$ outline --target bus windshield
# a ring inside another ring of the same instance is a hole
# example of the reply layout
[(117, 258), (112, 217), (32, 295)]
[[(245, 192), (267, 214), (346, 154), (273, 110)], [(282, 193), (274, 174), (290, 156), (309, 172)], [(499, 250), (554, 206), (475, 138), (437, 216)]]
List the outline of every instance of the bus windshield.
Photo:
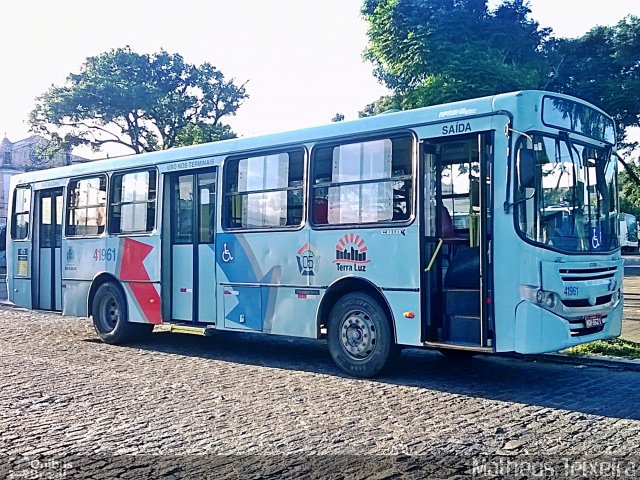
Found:
[(617, 214), (616, 162), (607, 149), (572, 142), (566, 134), (555, 137), (537, 134), (522, 140), (518, 148), (533, 149), (536, 161), (534, 187), (518, 186), (519, 207), (517, 211), (519, 229), (529, 240), (567, 253), (611, 251), (619, 246)]

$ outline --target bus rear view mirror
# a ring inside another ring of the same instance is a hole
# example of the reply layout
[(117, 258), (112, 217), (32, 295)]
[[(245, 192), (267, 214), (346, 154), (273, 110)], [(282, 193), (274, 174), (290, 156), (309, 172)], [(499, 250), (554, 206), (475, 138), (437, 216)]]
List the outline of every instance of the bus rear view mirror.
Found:
[(518, 180), (521, 187), (532, 188), (536, 185), (534, 184), (535, 176), (535, 152), (532, 150), (522, 148), (518, 150), (517, 157), (517, 168)]

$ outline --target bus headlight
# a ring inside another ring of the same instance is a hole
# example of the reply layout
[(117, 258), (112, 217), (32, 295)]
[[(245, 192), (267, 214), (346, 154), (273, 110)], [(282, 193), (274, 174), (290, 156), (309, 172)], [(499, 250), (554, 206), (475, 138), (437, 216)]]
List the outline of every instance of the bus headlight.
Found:
[(542, 290), (537, 290), (536, 295), (536, 301), (539, 303), (543, 303), (545, 299), (545, 292)]
[(556, 298), (554, 294), (553, 293), (549, 293), (547, 297), (545, 302), (547, 307), (550, 309), (553, 309), (556, 305)]

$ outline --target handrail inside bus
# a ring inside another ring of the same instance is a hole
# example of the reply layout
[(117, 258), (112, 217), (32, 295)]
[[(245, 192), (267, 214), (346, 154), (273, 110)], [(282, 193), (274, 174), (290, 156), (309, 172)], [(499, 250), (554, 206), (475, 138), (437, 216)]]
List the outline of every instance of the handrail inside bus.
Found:
[(443, 239), (438, 239), (438, 243), (436, 247), (428, 265), (425, 269), (425, 273), (426, 272), (430, 271), (435, 261), (443, 243)]

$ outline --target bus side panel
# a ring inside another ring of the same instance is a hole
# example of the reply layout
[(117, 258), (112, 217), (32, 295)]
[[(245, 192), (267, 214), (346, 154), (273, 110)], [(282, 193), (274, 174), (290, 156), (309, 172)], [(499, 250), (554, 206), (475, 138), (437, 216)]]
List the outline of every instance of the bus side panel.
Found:
[(357, 276), (366, 279), (379, 288), (411, 289), (417, 291), (419, 283), (418, 229), (415, 223), (409, 227), (360, 229), (355, 228), (336, 230), (313, 231), (311, 235), (312, 245), (318, 252), (318, 265), (314, 283), (322, 285), (330, 285), (340, 278), (348, 276)]
[(306, 288), (309, 280), (303, 269), (298, 267), (297, 252), (308, 243), (308, 234), (306, 230), (288, 232), (272, 232), (243, 234), (221, 233), (216, 236), (216, 261), (218, 284), (218, 296), (222, 301), (218, 303), (218, 320), (216, 327), (222, 329), (238, 329), (282, 334), (307, 336), (306, 331), (315, 336), (315, 316), (299, 316), (289, 309), (290, 303), (282, 300), (297, 288)]
[[(407, 345), (421, 345), (419, 281), (420, 263), (418, 251), (419, 233), (416, 222), (408, 227), (352, 228), (312, 231), (310, 244), (316, 252), (316, 269), (313, 281), (316, 285), (328, 286), (335, 285), (343, 278), (359, 278), (374, 286), (381, 292), (391, 311), (398, 342)], [(414, 313), (415, 318), (411, 319), (402, 318), (405, 311)]]
[(320, 302), (320, 289), (302, 287), (298, 288), (281, 287), (278, 293), (278, 299), (275, 306), (276, 313), (273, 317), (271, 329), (271, 334), (290, 335), (298, 337), (317, 338), (316, 323), (315, 321)]
[(134, 282), (122, 282), (127, 301), (128, 311), (128, 321), (135, 323), (145, 323), (158, 324), (162, 323), (161, 313), (160, 290), (160, 283)]
[(121, 281), (127, 298), (129, 321), (137, 323), (147, 323), (158, 324), (162, 323), (161, 312), (160, 281), (160, 240), (158, 236), (138, 236), (134, 237), (110, 237), (107, 241), (107, 264), (108, 271)]
[[(402, 345), (422, 346), (421, 338), (420, 305), (420, 292), (386, 291), (384, 294), (390, 306), (394, 318), (396, 343)], [(414, 318), (408, 318), (411, 313), (414, 314)], [(407, 312), (407, 317), (403, 316)]]
[(11, 255), (8, 259), (9, 261), (7, 270), (9, 279), (8, 284), (8, 298), (15, 304), (29, 309), (33, 308), (32, 298), (31, 279), (33, 270), (32, 265), (32, 243), (29, 241), (13, 241)]
[(63, 315), (90, 316), (90, 307), (87, 303), (89, 291), (94, 278), (100, 273), (106, 271), (107, 267), (106, 243), (103, 237), (95, 238), (63, 238), (62, 243)]
[(159, 267), (159, 244), (158, 237), (141, 237), (136, 238), (120, 237), (108, 237), (73, 239), (63, 239), (63, 277), (64, 315), (89, 316), (91, 307), (88, 303), (88, 295), (93, 282), (101, 273), (108, 273), (120, 281), (127, 297), (130, 320), (134, 322), (153, 323), (160, 323)]
[(63, 315), (86, 317), (90, 316), (91, 312), (88, 309), (87, 300), (89, 292), (92, 283), (88, 281), (78, 281), (64, 280), (62, 291), (63, 297)]

